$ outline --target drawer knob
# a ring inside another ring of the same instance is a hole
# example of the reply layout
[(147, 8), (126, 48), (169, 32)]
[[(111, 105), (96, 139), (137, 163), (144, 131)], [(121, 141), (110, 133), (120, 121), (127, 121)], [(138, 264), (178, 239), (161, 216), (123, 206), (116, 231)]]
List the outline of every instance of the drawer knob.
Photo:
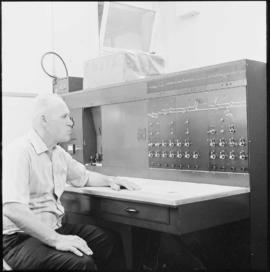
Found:
[(138, 213), (139, 211), (135, 209), (131, 208), (126, 208), (125, 211), (129, 213)]

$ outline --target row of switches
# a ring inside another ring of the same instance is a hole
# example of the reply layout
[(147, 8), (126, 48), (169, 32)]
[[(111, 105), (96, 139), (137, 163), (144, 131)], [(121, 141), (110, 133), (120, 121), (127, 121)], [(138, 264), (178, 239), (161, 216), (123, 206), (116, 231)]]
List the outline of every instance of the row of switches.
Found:
[[(225, 151), (220, 151), (219, 155), (218, 155), (213, 151), (211, 151), (210, 156), (211, 159), (214, 160), (218, 158), (224, 160), (222, 159), (227, 159), (225, 158), (229, 157), (230, 160), (234, 160), (237, 159), (237, 155), (235, 151), (231, 151), (228, 156), (227, 153), (226, 155)], [(239, 155), (239, 159), (242, 160), (246, 160), (247, 158), (247, 156), (245, 152), (244, 151), (240, 151)]]
[(157, 151), (155, 152), (149, 152), (148, 155), (151, 158), (155, 157), (158, 158), (160, 157), (165, 158), (169, 157), (170, 158), (179, 158), (179, 159), (183, 158), (190, 159), (190, 158), (197, 159), (199, 158), (199, 153), (195, 151), (192, 153), (186, 151), (183, 153), (179, 152), (179, 151), (175, 153), (176, 152), (161, 152)]
[[(244, 146), (246, 145), (246, 141), (245, 138), (240, 138), (238, 143), (234, 138), (230, 138), (228, 142), (228, 145), (232, 147), (235, 146), (239, 145), (240, 146)], [(221, 139), (219, 139), (218, 145), (222, 147), (224, 147), (227, 143), (227, 141), (223, 138)], [(216, 139), (210, 139), (209, 144), (209, 146), (213, 147), (217, 145)]]

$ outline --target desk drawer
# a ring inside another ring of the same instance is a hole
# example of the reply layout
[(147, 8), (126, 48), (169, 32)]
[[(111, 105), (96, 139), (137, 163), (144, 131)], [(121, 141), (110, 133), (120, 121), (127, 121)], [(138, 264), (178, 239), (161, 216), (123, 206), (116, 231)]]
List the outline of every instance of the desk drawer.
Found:
[(125, 201), (105, 199), (102, 199), (100, 205), (100, 210), (102, 214), (106, 213), (118, 215), (127, 217), (129, 218), (133, 218), (145, 220), (162, 223), (169, 224), (169, 208), (167, 207), (150, 205), (148, 204), (143, 204)]

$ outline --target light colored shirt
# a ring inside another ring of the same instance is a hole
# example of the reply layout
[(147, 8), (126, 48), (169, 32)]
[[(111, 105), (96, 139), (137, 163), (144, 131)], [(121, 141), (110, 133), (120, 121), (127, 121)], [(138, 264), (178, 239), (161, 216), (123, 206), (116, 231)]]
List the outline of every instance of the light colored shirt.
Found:
[[(57, 145), (53, 149), (50, 157), (47, 146), (33, 128), (23, 137), (16, 140), (10, 145), (3, 149), (3, 182), (2, 186), (3, 190), (3, 204), (11, 202), (16, 202), (26, 204), (38, 217), (45, 224), (54, 229), (61, 227), (61, 220), (64, 214), (64, 208), (61, 204), (60, 199), (67, 183), (79, 187), (85, 186), (88, 179), (88, 172), (84, 165), (73, 159), (64, 149)], [(21, 231), (14, 223), (5, 216), (3, 216), (3, 234), (10, 234)]]

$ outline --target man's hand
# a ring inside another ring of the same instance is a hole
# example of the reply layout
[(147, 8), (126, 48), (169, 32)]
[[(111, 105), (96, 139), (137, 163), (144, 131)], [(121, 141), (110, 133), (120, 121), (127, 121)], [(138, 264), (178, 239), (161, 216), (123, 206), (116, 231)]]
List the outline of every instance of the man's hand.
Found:
[(79, 256), (83, 256), (83, 253), (87, 255), (91, 255), (94, 253), (93, 252), (88, 246), (85, 240), (75, 235), (64, 235), (58, 234), (56, 237), (56, 241), (54, 246), (57, 250), (64, 251), (69, 251)]
[(124, 187), (124, 189), (131, 190), (139, 190), (141, 189), (140, 186), (139, 186), (133, 182), (130, 181), (123, 177), (112, 177), (110, 187), (114, 190), (118, 191), (123, 188), (120, 187)]

